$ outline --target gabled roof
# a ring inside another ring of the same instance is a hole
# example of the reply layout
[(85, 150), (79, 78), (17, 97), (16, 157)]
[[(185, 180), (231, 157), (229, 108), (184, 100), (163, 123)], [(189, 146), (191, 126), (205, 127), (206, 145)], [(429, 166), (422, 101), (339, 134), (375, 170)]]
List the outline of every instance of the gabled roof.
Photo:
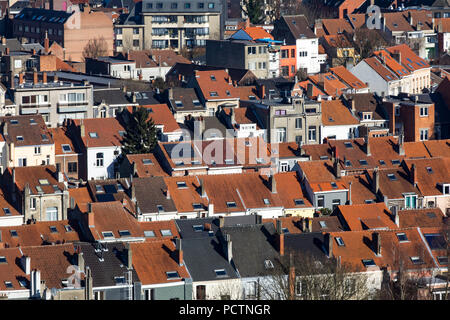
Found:
[[(304, 193), (296, 172), (286, 172), (284, 173), (279, 173), (274, 175), (277, 186), (277, 191), (282, 204), (285, 209), (298, 208), (309, 208), (313, 207), (313, 206), (308, 199), (306, 194)], [(294, 200), (303, 200), (303, 204), (297, 204)]]
[[(29, 284), (30, 276), (25, 274), (23, 270), (15, 260), (22, 258), (22, 255), (19, 248), (11, 248), (5, 249), (1, 248), (0, 251), (0, 256), (5, 257), (7, 263), (0, 263), (0, 291), (11, 290), (22, 290), (27, 289), (20, 286), (19, 280)], [(5, 282), (10, 282), (13, 287), (10, 289), (6, 287)]]
[(340, 81), (346, 84), (347, 86), (357, 90), (360, 89), (368, 88), (368, 86), (354, 75), (346, 68), (343, 66), (336, 66), (338, 67), (330, 68), (330, 70), (334, 75), (338, 77)]
[(352, 33), (353, 29), (351, 25), (347, 20), (343, 19), (323, 19), (322, 21), (323, 27), (328, 35), (335, 35), (339, 34), (344, 33), (344, 31), (348, 33)]
[(404, 160), (408, 174), (412, 174), (412, 166), (415, 165), (415, 178), (418, 184), (418, 188), (424, 196), (434, 196), (443, 194), (442, 185), (444, 183), (450, 183), (450, 158), (430, 158), (428, 159), (416, 159)]
[[(40, 192), (35, 188), (39, 186), (44, 194), (52, 194), (63, 191), (65, 188), (63, 183), (58, 181), (55, 177), (56, 167), (52, 165), (47, 165), (45, 166), (34, 166), (10, 168), (7, 169), (10, 175), (12, 176), (12, 171), (15, 170), (15, 184), (19, 191), (23, 192), (26, 186), (29, 185), (31, 194), (36, 195)], [(57, 187), (58, 191), (55, 191), (53, 185)]]
[[(138, 275), (140, 282), (144, 285), (170, 283), (182, 281), (190, 276), (184, 265), (182, 266), (179, 265), (176, 257), (177, 253), (174, 243), (170, 240), (161, 240), (159, 241), (141, 243), (133, 243), (130, 245), (132, 250), (132, 259), (133, 267)], [(176, 271), (181, 279), (172, 280), (168, 278), (166, 272)]]
[(178, 211), (172, 198), (167, 199), (167, 186), (163, 178), (164, 177), (156, 177), (138, 178), (133, 178), (133, 186), (135, 187), (136, 197), (137, 203), (140, 209), (143, 214), (148, 213), (157, 213), (158, 211), (157, 205), (162, 205), (165, 212), (174, 212)]
[(322, 124), (325, 126), (353, 125), (358, 125), (359, 121), (353, 116), (348, 108), (339, 100), (324, 100), (321, 105), (322, 115)]
[(444, 215), (439, 208), (423, 208), (425, 209), (410, 210), (399, 210), (398, 212), (399, 216), (400, 228), (416, 227), (425, 228), (431, 227), (436, 228), (444, 228)]
[(313, 99), (317, 98), (320, 95), (326, 95), (315, 83), (308, 79), (307, 80), (299, 82), (295, 84), (293, 89), (292, 92), (294, 95), (297, 91), (299, 95), (302, 95), (303, 93), (307, 94), (307, 87), (310, 83), (313, 87), (312, 96), (308, 97)]
[(344, 90), (348, 88), (348, 86), (342, 82), (330, 72), (326, 72), (328, 73), (321, 73), (316, 75), (312, 75), (307, 78), (323, 89), (327, 95), (332, 96), (340, 96)]
[[(225, 70), (221, 69), (222, 70), (195, 71), (196, 80), (202, 93), (206, 100), (212, 100), (235, 99), (239, 99), (239, 93), (234, 86), (233, 87), (231, 78)], [(215, 92), (218, 95), (210, 95)]]
[(386, 29), (391, 31), (392, 32), (410, 32), (415, 31), (414, 29), (405, 18), (404, 13), (402, 12), (388, 12), (383, 14), (383, 16), (385, 20), (385, 25)]
[(152, 152), (148, 154), (128, 154), (124, 156), (128, 159), (130, 164), (135, 163), (135, 167), (137, 176), (141, 178), (145, 177), (158, 176), (168, 176), (168, 174), (164, 171), (159, 162), (156, 158)]
[[(172, 99), (169, 98), (169, 102), (173, 111), (176, 112), (190, 112), (196, 110), (200, 110), (198, 111), (204, 110), (205, 106), (201, 103), (194, 88), (189, 88), (175, 87), (168, 90), (172, 90)], [(195, 100), (196, 104), (193, 104)]]
[[(72, 120), (78, 128), (82, 123), (85, 127), (85, 136), (81, 138), (82, 142), (86, 148), (93, 147), (121, 147), (122, 136), (120, 135), (120, 131), (126, 132), (124, 127), (120, 123), (117, 119), (113, 118), (94, 118), (90, 119), (84, 119), (80, 120), (78, 119)], [(96, 133), (96, 137), (90, 135)]]
[[(401, 55), (401, 64), (410, 72), (421, 69), (429, 68), (430, 66), (426, 61), (418, 56), (405, 44), (398, 45), (386, 48), (386, 49), (391, 55), (399, 52)], [(394, 60), (396, 63), (395, 59), (387, 59), (390, 60)]]
[[(401, 168), (397, 169), (393, 169), (380, 171), (379, 185), (381, 193), (389, 199), (404, 199), (404, 193), (413, 193), (420, 196), (422, 194), (419, 189), (412, 184), (409, 177), (405, 171)], [(388, 175), (391, 174), (395, 174), (396, 180), (392, 182)]]
[(367, 58), (363, 60), (369, 66), (382, 77), (385, 81), (390, 82), (392, 81), (401, 79), (401, 77), (397, 75), (394, 71), (392, 71), (377, 58), (375, 56), (368, 58)]
[(344, 94), (344, 100), (347, 100), (347, 105), (351, 110), (352, 106), (352, 101), (354, 101), (353, 106), (357, 114), (361, 112), (372, 112), (372, 120), (389, 120), (385, 111), (381, 106), (381, 104), (378, 99), (376, 94), (368, 92), (368, 93)]
[(303, 15), (285, 15), (281, 17), (285, 22), (289, 29), (294, 39), (302, 39), (303, 37), (310, 38), (316, 38), (316, 36), (310, 27), (308, 22), (305, 16)]
[[(194, 204), (200, 204), (202, 207), (201, 211), (208, 210), (208, 201), (205, 197), (201, 197), (200, 190), (200, 182), (203, 176), (183, 176), (181, 177), (166, 177), (164, 180), (170, 193), (172, 200), (175, 205), (176, 209), (180, 215), (186, 212), (194, 212), (199, 209), (194, 208)], [(183, 181), (187, 187), (179, 187), (177, 183), (180, 183), (180, 186)]]
[(371, 229), (398, 229), (398, 227), (393, 221), (391, 212), (388, 209), (384, 203), (373, 203), (371, 204), (365, 204), (343, 205), (338, 206), (338, 210), (341, 215), (350, 231), (359, 231)]
[[(78, 153), (78, 151), (75, 147), (72, 140), (67, 133), (67, 128), (65, 127), (59, 127), (57, 128), (50, 128), (49, 130), (52, 138), (53, 138), (55, 145), (55, 154), (56, 156), (61, 155), (65, 156), (66, 155), (74, 155)], [(62, 148), (62, 145), (68, 145), (70, 148), (70, 150)]]
[(7, 126), (6, 135), (2, 133), (2, 136), (8, 144), (13, 143), (16, 147), (24, 146), (47, 145), (55, 144), (49, 130), (44, 121), (42, 115), (37, 114), (35, 115), (28, 115), (12, 116), (0, 117), (0, 120), (3, 131)]
[[(180, 130), (180, 127), (176, 121), (174, 117), (167, 104), (158, 104), (156, 105), (142, 105), (139, 107), (144, 107), (150, 112), (149, 116), (153, 121), (156, 126), (163, 126), (162, 133), (170, 133), (175, 132)], [(127, 109), (130, 114), (132, 114), (135, 107), (128, 107)]]

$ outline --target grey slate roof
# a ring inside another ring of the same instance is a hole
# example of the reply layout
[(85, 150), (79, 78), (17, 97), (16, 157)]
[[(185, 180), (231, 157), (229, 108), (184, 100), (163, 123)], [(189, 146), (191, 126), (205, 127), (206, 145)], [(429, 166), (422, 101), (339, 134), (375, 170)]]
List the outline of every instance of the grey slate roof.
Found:
[(135, 187), (135, 192), (137, 203), (140, 209), (143, 214), (148, 213), (154, 213), (158, 212), (157, 205), (162, 205), (165, 212), (176, 212), (177, 210), (175, 205), (172, 199), (167, 199), (165, 194), (164, 194), (163, 190), (167, 190), (167, 186), (164, 181), (163, 177), (147, 177), (145, 178), (133, 178), (133, 182), (132, 182)]
[(285, 254), (291, 252), (298, 255), (311, 255), (319, 260), (327, 259), (325, 246), (324, 239), (324, 235), (320, 232), (314, 232), (310, 233), (290, 234), (289, 233), (284, 235)]
[[(183, 239), (182, 244), (184, 262), (194, 282), (195, 281), (210, 281), (226, 279), (235, 279), (239, 277), (232, 267), (224, 257), (222, 247), (219, 241), (216, 237), (209, 237), (209, 238)], [(217, 277), (214, 270), (223, 269), (227, 272), (227, 277)]]
[(130, 102), (125, 92), (119, 88), (113, 88), (109, 89), (104, 89), (96, 90), (94, 89), (93, 93), (94, 105), (98, 105), (102, 103), (103, 100), (106, 104), (111, 105), (111, 104), (116, 105), (121, 104), (126, 105), (130, 104)]
[[(78, 244), (81, 248), (86, 266), (90, 267), (92, 274), (94, 287), (115, 286), (116, 284), (114, 277), (119, 277), (124, 276), (127, 271), (126, 263), (127, 255), (124, 244), (120, 242), (101, 244), (106, 247), (108, 251), (103, 251), (100, 253), (95, 253), (95, 244), (85, 243)], [(133, 282), (139, 281), (137, 273), (133, 270), (132, 272)], [(100, 254), (104, 261), (99, 260)]]
[(222, 228), (221, 231), (224, 235), (229, 235), (232, 242), (232, 248), (233, 260), (241, 277), (252, 277), (270, 274), (272, 269), (266, 269), (264, 262), (269, 260), (275, 265), (280, 258), (279, 254), (272, 244), (272, 238), (276, 232), (273, 223), (264, 223), (266, 224), (226, 227)]

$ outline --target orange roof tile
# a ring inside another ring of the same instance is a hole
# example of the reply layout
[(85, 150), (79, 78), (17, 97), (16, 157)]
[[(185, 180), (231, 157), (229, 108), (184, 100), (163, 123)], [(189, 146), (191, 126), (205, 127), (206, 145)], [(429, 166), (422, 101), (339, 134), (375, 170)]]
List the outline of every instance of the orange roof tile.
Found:
[[(168, 173), (164, 171), (159, 162), (153, 154), (149, 153), (150, 154), (128, 154), (125, 156), (128, 160), (130, 164), (135, 163), (137, 176), (140, 177), (163, 176), (168, 176)], [(150, 160), (152, 163), (144, 163), (144, 160)]]
[[(202, 93), (206, 100), (212, 100), (235, 99), (239, 99), (240, 95), (239, 92), (232, 84), (231, 78), (226, 71), (222, 69), (223, 70), (210, 70), (200, 71), (196, 70), (195, 75), (197, 82)], [(215, 92), (218, 95), (210, 95)]]
[(415, 180), (417, 181), (418, 187), (421, 193), (426, 196), (431, 196), (442, 195), (443, 191), (440, 184), (445, 183), (450, 183), (450, 158), (430, 158), (428, 159), (418, 159), (404, 160), (409, 174), (412, 174), (412, 166), (415, 165)]
[(343, 66), (337, 66), (339, 67), (330, 68), (331, 72), (339, 78), (339, 79), (350, 87), (356, 89), (361, 89), (369, 87), (362, 81), (355, 76), (347, 69)]
[(348, 108), (343, 104), (341, 100), (328, 100), (326, 101), (322, 101), (322, 122), (324, 126), (352, 125), (358, 125), (359, 121), (353, 116)]
[(74, 198), (75, 203), (79, 210), (84, 213), (87, 212), (88, 208), (88, 203), (93, 202), (93, 200), (91, 196), (87, 187), (80, 187), (78, 188), (72, 188), (67, 190), (69, 190), (69, 194), (71, 198)]
[[(51, 134), (55, 144), (55, 155), (65, 155), (76, 154), (74, 145), (67, 133), (67, 128), (63, 127), (59, 127), (57, 128), (49, 128)], [(63, 151), (62, 146), (63, 145), (67, 145), (70, 147), (71, 151), (67, 152), (68, 151)]]
[[(274, 175), (280, 200), (285, 208), (309, 208), (313, 207), (313, 206), (308, 199), (307, 195), (304, 193), (296, 172), (287, 172), (283, 173), (279, 173)], [(297, 204), (294, 200), (303, 200), (303, 204)]]
[(260, 39), (269, 38), (273, 40), (274, 39), (273, 36), (261, 27), (248, 27), (244, 29), (243, 29), (253, 40)]
[[(125, 128), (121, 125), (117, 119), (113, 118), (95, 118), (90, 119), (77, 119), (73, 120), (76, 126), (79, 127), (82, 122), (85, 127), (85, 136), (81, 138), (85, 147), (100, 147), (117, 146), (121, 146), (122, 138), (119, 131), (125, 131)], [(91, 133), (97, 133), (97, 137), (91, 137)]]
[(380, 228), (391, 229), (398, 229), (398, 227), (393, 220), (390, 212), (384, 203), (372, 203), (370, 204), (365, 204), (343, 205), (338, 206), (339, 213), (343, 218), (351, 231), (360, 231), (370, 229), (376, 229)]

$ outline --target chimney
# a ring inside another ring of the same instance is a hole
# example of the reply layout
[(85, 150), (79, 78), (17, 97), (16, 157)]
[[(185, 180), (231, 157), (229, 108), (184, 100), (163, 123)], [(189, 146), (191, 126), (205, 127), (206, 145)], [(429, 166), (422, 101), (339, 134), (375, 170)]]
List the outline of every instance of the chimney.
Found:
[(262, 84), (260, 86), (260, 95), (261, 99), (265, 99), (265, 94), (266, 96), (265, 91), (265, 86), (266, 85)]
[(89, 267), (86, 267), (85, 286), (85, 300), (91, 300), (93, 297), (93, 282), (91, 270)]
[(38, 74), (35, 70), (33, 73), (33, 84), (38, 84)]
[(280, 254), (280, 256), (284, 256), (284, 234), (282, 228), (282, 221), (277, 219), (276, 222), (276, 232), (278, 249)]
[(73, 209), (71, 210), (75, 209), (75, 203), (76, 205), (75, 200), (73, 197), (70, 197), (70, 209)]
[(58, 76), (55, 74), (53, 78), (53, 80), (55, 83), (58, 82)]
[(232, 243), (231, 238), (229, 234), (226, 234), (226, 253), (228, 262), (231, 263), (232, 259), (233, 259), (232, 250)]
[(84, 272), (85, 266), (85, 262), (84, 257), (82, 252), (78, 252), (80, 253), (77, 253), (77, 262), (78, 268), (80, 272)]
[(274, 175), (272, 175), (269, 177), (269, 181), (272, 194), (273, 193), (277, 193), (276, 181)]
[(2, 45), (6, 45), (6, 37), (3, 36), (2, 39)]
[(204, 186), (204, 182), (203, 179), (200, 179), (200, 189), (201, 197), (206, 197), (206, 191)]
[(416, 165), (414, 164), (412, 164), (411, 171), (411, 182), (414, 186), (415, 187), (416, 187), (418, 182), (417, 181), (417, 172)]
[(85, 126), (82, 120), (81, 119), (80, 128), (80, 134), (82, 138), (85, 137)]
[(132, 94), (132, 102), (135, 103), (136, 103), (136, 94), (134, 91)]
[(136, 200), (136, 189), (135, 184), (132, 184), (131, 187), (131, 199), (134, 203)]
[(40, 297), (41, 289), (40, 287), (41, 283), (41, 278), (40, 271), (38, 270), (33, 270), (31, 273), (30, 279), (31, 285), (31, 296), (34, 297)]
[(307, 232), (306, 227), (307, 219), (309, 218), (302, 218), (302, 230), (303, 232)]
[(351, 193), (351, 189), (352, 183), (350, 180), (349, 184), (348, 199), (348, 205), (352, 205)]
[(47, 84), (47, 72), (43, 72), (42, 78), (42, 82), (45, 84)]
[(179, 266), (183, 266), (183, 257), (182, 242), (181, 238), (176, 238), (176, 251), (177, 261), (179, 265)]
[(24, 82), (24, 75), (21, 71), (21, 73), (19, 73), (19, 85), (23, 84)]
[(397, 206), (393, 206), (391, 212), (392, 210), (392, 216), (394, 223), (398, 226), (396, 227), (400, 227), (399, 218), (399, 216)]
[(314, 88), (312, 83), (308, 82), (307, 85), (307, 95), (309, 98), (313, 97), (313, 88)]
[(293, 257), (292, 253), (290, 253), (289, 260), (289, 276), (288, 280), (289, 286), (289, 298), (290, 300), (294, 300), (295, 298), (295, 288), (296, 280), (295, 273), (295, 269), (293, 261)]
[(44, 51), (47, 55), (49, 52), (49, 44), (48, 33), (46, 30), (45, 34), (44, 45)]
[(411, 14), (411, 11), (408, 12), (408, 18), (410, 26), (411, 25), (413, 25), (413, 18)]
[(364, 141), (365, 151), (367, 156), (371, 156), (370, 146), (369, 139), (368, 135), (366, 134), (364, 137)]
[(326, 233), (324, 237), (324, 239), (325, 245), (327, 249), (328, 257), (331, 258), (333, 253), (332, 251), (333, 241), (333, 237), (330, 233)]
[(224, 226), (224, 221), (225, 223), (224, 219), (225, 220), (224, 216), (219, 216), (219, 228), (225, 227)]
[(166, 199), (171, 199), (170, 190), (167, 188), (165, 191), (166, 195)]
[(250, 20), (248, 17), (245, 22), (245, 28), (249, 28), (250, 26)]
[(32, 49), (32, 55), (35, 56), (36, 54), (36, 50), (34, 49)]
[(10, 51), (9, 47), (6, 47), (5, 50), (5, 55), (8, 56), (10, 52)]
[(23, 271), (26, 275), (30, 275), (31, 271), (31, 258), (27, 256), (22, 256), (20, 259), (20, 263)]
[(130, 242), (126, 243), (127, 260), (127, 267), (129, 270), (133, 268), (132, 263), (132, 251), (130, 243), (128, 243)]
[(399, 155), (400, 155), (404, 156), (405, 154), (404, 143), (404, 135), (402, 131), (400, 135), (399, 134), (398, 143), (398, 149)]
[(142, 73), (141, 71), (138, 75), (138, 78), (141, 82), (143, 78), (143, 77)]
[(351, 100), (350, 98), (351, 110), (354, 115), (356, 112), (355, 100), (353, 97)]
[(378, 232), (373, 232), (372, 234), (372, 238), (374, 250), (374, 252), (377, 256), (381, 256), (381, 240), (380, 233)]
[(6, 120), (3, 124), (3, 129), (2, 131), (4, 136), (7, 136), (8, 134), (8, 125)]
[(399, 63), (401, 64), (401, 52), (398, 50), (396, 50), (392, 55), (395, 60)]
[(171, 87), (169, 88), (168, 89), (168, 97), (171, 101), (173, 98), (173, 88)]
[(95, 225), (94, 216), (94, 212), (92, 210), (92, 203), (88, 202), (90, 203), (87, 203), (88, 209), (87, 207), (88, 213), (87, 211), (88, 217), (88, 226), (90, 227), (94, 227)]
[(378, 167), (375, 167), (373, 172), (372, 185), (372, 189), (376, 196), (378, 194), (379, 188), (379, 172)]
[(211, 217), (214, 215), (214, 204), (210, 203), (209, 205), (208, 203), (208, 216)]
[(341, 178), (341, 171), (339, 165), (339, 157), (336, 157), (333, 164), (333, 167), (336, 178), (339, 179)]
[(127, 87), (125, 86), (123, 86), (123, 92), (126, 93), (127, 91)]
[(307, 228), (308, 232), (312, 232), (312, 222), (313, 222), (312, 218), (308, 218), (307, 223)]

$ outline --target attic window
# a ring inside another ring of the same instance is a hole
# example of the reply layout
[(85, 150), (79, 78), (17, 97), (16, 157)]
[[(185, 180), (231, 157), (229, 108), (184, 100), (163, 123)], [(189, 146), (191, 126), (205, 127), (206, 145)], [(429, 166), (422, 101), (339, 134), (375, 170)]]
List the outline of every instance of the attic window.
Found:
[(53, 233), (58, 233), (58, 231), (56, 227), (54, 226), (50, 226), (49, 228), (52, 234)]
[(269, 199), (265, 198), (263, 200), (265, 205), (270, 205), (270, 203)]
[(328, 156), (320, 156), (320, 160), (328, 160)]
[(200, 103), (199, 100), (194, 100), (192, 101), (194, 105), (195, 106), (197, 107), (202, 105)]
[(18, 237), (18, 234), (16, 230), (10, 230), (11, 237)]
[(366, 268), (368, 267), (375, 266), (376, 266), (376, 265), (373, 259), (363, 259), (362, 262)]
[(119, 230), (119, 235), (122, 237), (131, 236), (131, 232), (130, 234), (129, 230)]
[(353, 146), (351, 142), (345, 142), (344, 145), (346, 148), (353, 148)]
[(95, 185), (96, 191), (96, 193), (103, 193), (104, 191), (102, 185)]
[(150, 238), (156, 237), (155, 236), (155, 235), (154, 231), (150, 230), (146, 230), (145, 232), (144, 230), (144, 236)]
[(416, 256), (412, 257), (410, 257), (410, 258), (414, 265), (424, 264), (424, 262), (420, 257)]
[(341, 237), (336, 237), (336, 239), (335, 237), (336, 241), (339, 246), (345, 246), (345, 244)]
[(172, 236), (172, 234), (171, 230), (167, 229), (163, 229), (161, 230), (160, 231), (162, 236)]
[(32, 125), (36, 125), (37, 124), (35, 120), (32, 118), (30, 120), (30, 124)]
[(334, 182), (332, 182), (330, 183), (333, 189), (337, 189), (338, 187), (336, 183)]
[(90, 132), (89, 135), (91, 138), (98, 138), (98, 136), (97, 132)]
[(265, 269), (273, 269), (274, 267), (274, 266), (271, 260), (267, 259), (264, 262)]
[(124, 137), (124, 136), (126, 132), (122, 130), (120, 130), (118, 131), (120, 136), (123, 137)]
[(212, 81), (216, 81), (216, 79), (214, 75), (210, 75), (210, 77)]
[(170, 272), (166, 272), (167, 279), (170, 280), (175, 279), (179, 279), (180, 277), (177, 271), (168, 271)]
[(124, 190), (123, 186), (119, 183), (117, 183), (116, 187), (117, 185), (117, 189), (119, 192), (123, 192)]
[(405, 233), (397, 233), (396, 235), (400, 243), (401, 242), (407, 242), (408, 240), (408, 239)]
[(73, 230), (73, 228), (69, 225), (65, 225), (65, 228), (66, 232), (72, 232)]
[(383, 160), (379, 160), (380, 165), (386, 165), (385, 161)]
[(157, 205), (157, 208), (158, 212), (164, 212), (164, 207), (161, 205)]
[(229, 90), (226, 90), (226, 95), (229, 96), (231, 95)]
[(113, 233), (110, 231), (104, 231), (106, 232), (102, 232), (103, 237), (106, 238), (115, 238)]
[(23, 141), (24, 140), (23, 136), (18, 136), (16, 137), (17, 141)]
[(126, 283), (125, 278), (124, 276), (120, 276), (118, 277), (114, 277), (114, 278), (116, 285), (120, 284), (124, 284)]
[(10, 123), (14, 125), (18, 124), (19, 123), (18, 120), (12, 119), (11, 121), (10, 119)]
[(430, 218), (436, 218), (436, 214), (433, 212), (427, 212), (427, 216)]
[(225, 159), (225, 164), (229, 165), (234, 164), (234, 160), (232, 159)]
[(12, 215), (11, 214), (11, 212), (9, 208), (3, 208), (3, 211), (6, 216)]
[(236, 208), (237, 206), (235, 202), (234, 201), (232, 202), (226, 202), (227, 207), (230, 208)]
[(225, 269), (216, 269), (218, 270), (214, 270), (216, 275), (216, 277), (226, 277), (227, 275), (227, 273)]
[(46, 134), (41, 134), (41, 137), (43, 141), (48, 141), (48, 138)]
[(400, 160), (396, 159), (395, 160), (391, 160), (391, 163), (394, 165), (400, 165)]
[(193, 225), (193, 230), (196, 232), (200, 232), (204, 231), (204, 226), (202, 225)]
[(0, 256), (0, 264), (6, 264), (7, 262), (7, 260), (5, 256)]
[(183, 105), (182, 101), (175, 101), (176, 108), (177, 106), (178, 108), (183, 107)]
[(448, 257), (446, 256), (438, 256), (437, 258), (440, 265), (447, 265), (448, 263)]
[(214, 91), (212, 92), (210, 92), (210, 96), (215, 97), (219, 96), (218, 95), (218, 93)]
[(13, 287), (12, 283), (10, 281), (6, 281), (4, 282), (7, 289), (12, 289)]
[(364, 203), (369, 204), (374, 203), (374, 200), (370, 199), (364, 201), (366, 202)]
[(427, 172), (430, 174), (434, 173), (433, 172), (433, 169), (430, 167), (426, 167)]
[(367, 166), (368, 164), (366, 160), (359, 160), (360, 165), (363, 166)]
[(177, 187), (181, 189), (182, 188), (187, 188), (186, 182), (182, 181), (178, 181), (180, 182), (177, 182)]
[(303, 199), (295, 199), (294, 201), (295, 205), (304, 205), (305, 204)]
[(319, 221), (319, 223), (322, 229), (323, 228), (327, 228), (326, 222), (324, 221)]
[(394, 174), (390, 173), (392, 174), (387, 174), (387, 178), (388, 177), (390, 181), (396, 181), (397, 179), (395, 175), (396, 174)]
[(194, 210), (202, 210), (203, 208), (203, 206), (199, 203), (193, 203), (192, 205)]
[(49, 181), (46, 179), (39, 179), (40, 186), (41, 185), (49, 185)]
[(352, 165), (350, 160), (345, 160), (345, 166), (347, 167), (351, 167)]
[(37, 186), (35, 187), (38, 193), (43, 193), (43, 189), (39, 186)]
[(61, 146), (64, 153), (72, 152), (72, 150), (70, 146), (71, 145), (66, 144), (62, 144)]

